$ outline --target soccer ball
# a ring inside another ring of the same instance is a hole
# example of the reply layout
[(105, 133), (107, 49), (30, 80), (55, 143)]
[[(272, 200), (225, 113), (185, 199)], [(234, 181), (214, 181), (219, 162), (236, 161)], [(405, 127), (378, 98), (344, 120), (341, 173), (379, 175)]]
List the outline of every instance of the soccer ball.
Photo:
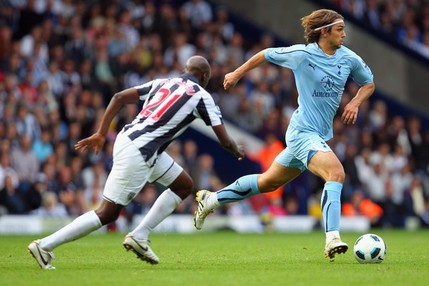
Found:
[(359, 263), (381, 263), (384, 259), (386, 255), (386, 246), (384, 240), (379, 236), (375, 234), (364, 234), (357, 239), (354, 245), (354, 255), (356, 259)]

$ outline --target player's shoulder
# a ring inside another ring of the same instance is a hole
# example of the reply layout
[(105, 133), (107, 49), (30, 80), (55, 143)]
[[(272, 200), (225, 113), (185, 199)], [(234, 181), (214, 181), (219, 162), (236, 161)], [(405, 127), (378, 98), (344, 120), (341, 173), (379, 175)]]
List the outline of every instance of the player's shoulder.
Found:
[(266, 49), (267, 52), (272, 53), (279, 54), (283, 54), (300, 51), (306, 51), (307, 49), (306, 45), (302, 44), (294, 44), (294, 45), (283, 47), (274, 47)]
[(358, 54), (346, 46), (342, 45), (340, 49), (338, 49), (339, 54), (344, 57), (348, 57), (359, 58)]

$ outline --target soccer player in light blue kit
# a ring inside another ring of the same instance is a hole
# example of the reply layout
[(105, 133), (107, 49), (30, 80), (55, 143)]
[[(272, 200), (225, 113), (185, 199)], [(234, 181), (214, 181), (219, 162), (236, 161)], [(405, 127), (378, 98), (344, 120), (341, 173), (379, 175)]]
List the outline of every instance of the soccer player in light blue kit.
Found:
[(341, 240), (339, 231), (341, 211), (340, 197), (345, 176), (344, 170), (339, 160), (326, 142), (333, 137), (333, 120), (339, 106), (346, 82), (350, 78), (361, 86), (358, 92), (345, 107), (341, 117), (344, 124), (355, 124), (358, 114), (358, 108), (374, 91), (375, 87), (371, 70), (357, 54), (342, 45), (346, 35), (344, 18), (335, 11), (324, 9), (314, 11), (301, 19), (305, 32), (306, 44), (299, 44), (284, 48), (270, 48), (260, 51), (234, 71), (225, 75), (224, 84), (225, 90), (233, 86), (250, 70), (266, 62), (272, 63), (292, 70), (295, 77), (298, 94), (298, 107), (293, 114), (285, 138), (287, 147), (280, 153), (267, 171), (261, 174), (243, 176), (230, 185), (216, 192), (202, 190), (197, 193), (198, 208), (194, 216), (194, 224), (197, 229), (201, 229), (205, 219), (217, 206), (241, 200), (260, 193), (273, 191), (294, 179), (307, 169), (325, 181), (321, 202), (324, 226), (326, 235), (325, 256), (332, 261), (336, 254), (345, 253), (349, 247)]

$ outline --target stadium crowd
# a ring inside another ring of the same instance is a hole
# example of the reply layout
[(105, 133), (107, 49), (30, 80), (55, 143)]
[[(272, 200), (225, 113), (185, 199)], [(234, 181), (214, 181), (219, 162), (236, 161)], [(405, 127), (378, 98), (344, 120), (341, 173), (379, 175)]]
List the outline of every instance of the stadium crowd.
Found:
[[(128, 105), (115, 120), (110, 129), (110, 137), (99, 155), (75, 153), (74, 146), (77, 141), (93, 133), (110, 98), (116, 91), (143, 83), (156, 77), (169, 77), (181, 73), (186, 59), (191, 55), (200, 54), (211, 60), (212, 78), (207, 88), (220, 106), (224, 117), (243, 129), (263, 139), (265, 144), (261, 151), (255, 154), (248, 152), (248, 157), (264, 168), (284, 146), (284, 135), (290, 117), (296, 106), (297, 93), (292, 72), (270, 65), (265, 65), (253, 71), (227, 93), (222, 88), (223, 76), (245, 61), (256, 51), (273, 45), (274, 38), (265, 33), (256, 41), (246, 38), (234, 25), (226, 8), (212, 6), (203, 0), (170, 1), (118, 0), (101, 1), (41, 0), (10, 0), (1, 2), (0, 23), (0, 214), (34, 214), (44, 216), (77, 216), (98, 205), (112, 161), (111, 153), (114, 139), (125, 123), (133, 119), (140, 106)], [(429, 226), (429, 133), (418, 116), (390, 113), (385, 102), (375, 100), (365, 103), (360, 110), (359, 120), (355, 126), (344, 126), (338, 118), (334, 123), (335, 139), (329, 143), (343, 163), (347, 175), (342, 196), (344, 215), (366, 215), (374, 226), (387, 227), (404, 227), (406, 217), (417, 217), (423, 225)], [(301, 214), (321, 216), (319, 199), (323, 184), (318, 178), (308, 175), (269, 195), (260, 195), (220, 210), (223, 214), (236, 215), (256, 213), (266, 216)], [(168, 151), (193, 177), (196, 189), (218, 190), (228, 182), (222, 182), (214, 167), (215, 158), (210, 154), (200, 153), (197, 142), (190, 139), (183, 142), (178, 140), (169, 145)], [(131, 221), (134, 214), (145, 214), (161, 190), (155, 185), (147, 185), (123, 214)], [(195, 208), (194, 198), (190, 197), (177, 208), (176, 213), (191, 214)], [(357, 86), (350, 83), (343, 94), (343, 105), (349, 101)], [(378, 8), (379, 29), (384, 29), (384, 13)], [(398, 3), (403, 1), (364, 1), (368, 3)], [(426, 41), (429, 37), (429, 25), (423, 27)], [(358, 1), (335, 1), (342, 5), (362, 2)]]
[(392, 0), (327, 0), (334, 4), (339, 8), (349, 13), (361, 21), (377, 31), (387, 34), (386, 35), (429, 59), (429, 1), (425, 0), (408, 0), (404, 1)]

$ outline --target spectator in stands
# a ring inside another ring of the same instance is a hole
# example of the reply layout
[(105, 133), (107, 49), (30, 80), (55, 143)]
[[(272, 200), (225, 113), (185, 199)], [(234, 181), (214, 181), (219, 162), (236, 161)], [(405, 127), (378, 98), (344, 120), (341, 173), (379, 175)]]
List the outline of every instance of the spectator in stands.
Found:
[(345, 185), (348, 186), (344, 188), (344, 192), (342, 197), (348, 199), (351, 192), (357, 188), (362, 188), (362, 184), (359, 175), (359, 167), (356, 161), (358, 155), (357, 151), (357, 147), (354, 143), (350, 143), (346, 145), (345, 156), (343, 160), (341, 160), (346, 175), (345, 180)]
[(404, 199), (405, 205), (407, 209), (407, 215), (416, 216), (422, 218), (426, 210), (425, 201), (425, 197), (428, 197), (428, 193), (424, 186), (422, 182), (421, 176), (417, 175), (413, 175), (412, 182), (408, 185), (408, 189), (404, 192)]
[[(239, 100), (238, 107), (235, 114), (232, 115), (232, 120), (241, 128), (249, 132), (255, 132), (259, 130), (263, 123), (262, 118), (258, 116), (258, 112), (256, 107), (252, 105), (250, 99), (245, 95), (243, 96), (239, 95)], [(244, 86), (238, 86), (238, 91), (240, 95), (239, 89), (244, 88)]]
[(198, 156), (197, 167), (198, 165), (198, 172), (194, 178), (193, 178), (195, 182), (195, 188), (198, 189), (210, 189), (212, 180), (212, 178), (217, 177), (218, 177), (214, 168), (214, 157), (209, 154), (205, 153)]
[(368, 197), (373, 201), (381, 205), (385, 198), (385, 186), (387, 181), (389, 177), (389, 172), (386, 170), (384, 165), (380, 159), (372, 159), (370, 163), (372, 168), (372, 172), (369, 172), (368, 176), (363, 183), (368, 193)]
[(426, 173), (427, 174), (429, 174), (429, 130), (427, 130), (423, 133), (422, 138), (421, 151), (418, 155), (416, 162), (418, 169)]
[(11, 157), (10, 153), (5, 150), (1, 150), (0, 153), (0, 189), (3, 189), (5, 185), (4, 186), (5, 179), (7, 175), (10, 176), (14, 188), (17, 188), (19, 184), (19, 178), (18, 174), (15, 170), (11, 165)]
[(358, 189), (357, 189), (352, 192), (350, 200), (343, 203), (342, 212), (344, 216), (360, 216), (358, 215), (364, 216), (370, 220), (371, 227), (380, 227), (380, 220), (383, 214), (383, 210), (381, 206), (375, 203), (365, 196), (364, 192)]
[(30, 106), (24, 103), (17, 105), (16, 118), (16, 124), (18, 135), (28, 137), (29, 140), (32, 141), (40, 138), (40, 134), (41, 132), (39, 123), (30, 109)]
[(139, 26), (139, 30), (141, 35), (146, 35), (151, 33), (154, 31), (155, 27), (156, 14), (157, 12), (154, 1), (145, 1), (144, 5), (143, 14), (139, 17), (140, 21)]
[(399, 201), (395, 196), (395, 188), (393, 180), (389, 176), (385, 182), (385, 185), (383, 189), (384, 195), (383, 199), (380, 205), (383, 209), (383, 215), (381, 219), (381, 226), (386, 228), (397, 227), (404, 227), (405, 225), (406, 210), (403, 201), (403, 197)]
[(183, 6), (183, 8), (190, 19), (192, 26), (197, 30), (205, 28), (212, 20), (213, 18), (213, 12), (208, 2), (207, 2), (203, 0), (188, 0)]
[(22, 135), (19, 141), (20, 144), (19, 147), (13, 149), (11, 153), (11, 165), (16, 171), (19, 177), (20, 183), (18, 187), (20, 191), (24, 194), (31, 189), (32, 185), (36, 180), (39, 170), (40, 166), (40, 162), (35, 155), (31, 149), (32, 142), (30, 137), (27, 135)]
[(427, 199), (426, 197), (425, 204), (425, 209), (422, 215), (421, 214), (421, 219), (423, 224), (425, 227), (429, 227), (429, 196)]
[(66, 218), (68, 217), (68, 213), (64, 205), (58, 202), (58, 198), (56, 194), (52, 192), (48, 191), (42, 194), (42, 206), (30, 212), (31, 215), (36, 215), (45, 218)]
[(80, 215), (87, 210), (85, 200), (84, 193), (84, 189), (78, 185), (72, 180), (74, 179), (71, 167), (67, 165), (63, 165), (58, 172), (58, 177), (52, 189), (57, 195), (60, 203), (64, 205), (67, 211), (70, 216), (75, 217)]
[(220, 34), (225, 42), (230, 42), (234, 34), (235, 30), (234, 24), (230, 21), (229, 16), (229, 11), (226, 7), (222, 6), (217, 7), (217, 8), (215, 12), (215, 18), (211, 26), (213, 30), (212, 32), (216, 34)]
[(32, 150), (33, 152), (36, 156), (40, 163), (42, 163), (52, 154), (54, 150), (51, 141), (52, 143), (51, 136), (51, 132), (47, 129), (42, 129), (40, 138), (35, 140), (32, 144)]
[(172, 67), (176, 61), (182, 66), (184, 66), (187, 59), (195, 53), (196, 49), (194, 45), (189, 43), (188, 39), (186, 34), (182, 32), (177, 32), (174, 36), (172, 45), (167, 48), (164, 55), (164, 64), (168, 67)]
[(193, 140), (191, 139), (187, 139), (183, 144), (182, 152), (184, 165), (184, 169), (189, 173), (192, 178), (195, 178), (197, 175), (199, 170), (198, 165), (198, 147), (197, 143)]
[(82, 175), (84, 191), (87, 204), (88, 204), (86, 209), (96, 209), (102, 201), (103, 187), (105, 186), (107, 178), (107, 173), (104, 167), (103, 161), (97, 159), (97, 161), (84, 168), (82, 171)]
[(151, 209), (140, 224), (124, 238), (123, 245), (127, 250), (131, 250), (141, 259), (153, 264), (159, 263), (159, 259), (150, 247), (148, 239), (150, 232), (173, 211), (193, 190), (193, 182), (189, 176), (164, 150), (195, 118), (199, 117), (212, 127), (222, 146), (233, 154), (239, 159), (243, 159), (243, 152), (229, 136), (222, 122), (220, 113), (209, 93), (204, 89), (211, 75), (209, 62), (203, 57), (195, 56), (189, 58), (182, 76), (170, 79), (156, 79), (138, 86), (126, 89), (114, 95), (107, 108), (97, 132), (87, 138), (83, 139), (76, 144), (76, 150), (83, 151), (94, 149), (97, 154), (105, 143), (111, 122), (124, 104), (144, 102), (143, 108), (133, 121), (125, 126), (116, 139), (113, 152), (114, 162), (103, 191), (103, 199), (99, 208), (87, 212), (56, 232), (40, 240), (33, 241), (29, 246), (30, 251), (42, 269), (54, 269), (51, 263), (53, 257), (52, 250), (63, 244), (80, 238), (105, 225), (115, 221), (124, 207), (139, 193), (147, 182), (158, 182), (168, 188), (158, 198)]
[(421, 122), (420, 118), (416, 116), (410, 116), (407, 121), (406, 125), (406, 130), (408, 138), (408, 141), (410, 145), (410, 154), (411, 158), (416, 166), (414, 166), (418, 169), (424, 168), (420, 163), (419, 159), (422, 153), (423, 155), (424, 151), (422, 148), (423, 140), (423, 138)]
[[(345, 124), (356, 124), (359, 107), (375, 90), (372, 72), (359, 56), (342, 45), (346, 35), (344, 30), (345, 26), (343, 16), (332, 10), (320, 9), (302, 18), (302, 25), (305, 31), (306, 45), (295, 45), (284, 48), (268, 48), (259, 52), (234, 71), (225, 75), (224, 85), (225, 89), (235, 85), (247, 72), (268, 61), (294, 71), (299, 97), (298, 96), (299, 107), (293, 114), (286, 136), (287, 147), (279, 155), (266, 172), (242, 177), (230, 185), (215, 193), (204, 190), (197, 192), (196, 198), (199, 206), (194, 218), (195, 228), (201, 229), (205, 218), (217, 206), (241, 200), (260, 193), (273, 191), (279, 187), (292, 181), (307, 169), (324, 180), (325, 184), (321, 202), (322, 206), (326, 236), (325, 256), (333, 259), (338, 254), (346, 252), (348, 248), (347, 244), (341, 241), (339, 232), (341, 211), (340, 200), (345, 174), (341, 163), (326, 142), (333, 137), (332, 125), (334, 117), (339, 106), (344, 87), (349, 76), (362, 85), (357, 93), (345, 107), (341, 117)], [(320, 78), (316, 70), (331, 75)], [(343, 59), (346, 55), (350, 61), (344, 63)], [(326, 64), (335, 60), (336, 65)]]
[(6, 210), (8, 214), (27, 214), (28, 210), (24, 195), (14, 184), (12, 175), (6, 174), (2, 183), (3, 187), (0, 191), (0, 206), (3, 206)]

